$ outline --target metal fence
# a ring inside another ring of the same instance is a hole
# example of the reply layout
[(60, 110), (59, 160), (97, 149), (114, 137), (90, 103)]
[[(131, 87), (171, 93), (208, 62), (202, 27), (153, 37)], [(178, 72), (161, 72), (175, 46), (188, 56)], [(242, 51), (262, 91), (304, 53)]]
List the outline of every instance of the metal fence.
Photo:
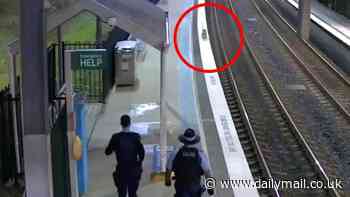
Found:
[[(82, 95), (86, 97), (88, 102), (93, 103), (103, 103), (105, 99), (107, 93), (109, 89), (111, 89), (113, 81), (113, 76), (112, 66), (110, 66), (110, 70), (106, 72), (105, 68), (85, 69), (81, 69), (73, 68), (73, 83), (74, 91), (78, 94)], [(55, 93), (59, 92), (64, 86), (65, 81), (64, 76), (64, 52), (67, 50), (95, 49), (102, 49), (104, 48), (102, 43), (95, 43), (77, 42), (71, 43), (63, 42), (60, 44), (52, 44), (48, 49), (49, 76), (49, 89), (50, 99), (59, 97)]]
[[(109, 84), (111, 84), (111, 80), (109, 76), (112, 72), (106, 72), (105, 68), (97, 67), (93, 67), (88, 69), (77, 66), (72, 65), (73, 77), (73, 83), (74, 91), (79, 94), (86, 97), (87, 101), (91, 103), (103, 103), (105, 99), (107, 93), (110, 88)], [(104, 49), (103, 44), (99, 43), (64, 43), (64, 50), (70, 50), (91, 49)]]
[[(20, 97), (20, 93), (21, 81), (18, 77), (14, 86), (18, 89), (15, 90), (15, 95), (11, 95), (10, 89), (8, 86), (0, 91), (0, 184), (22, 177), (24, 171), (23, 150), (23, 138), (22, 117), (22, 113)], [(64, 93), (64, 70), (63, 66), (60, 66), (59, 54), (60, 52), (57, 44), (54, 44), (48, 48), (48, 83), (49, 99), (48, 97), (49, 105), (49, 124), (53, 132), (57, 126), (56, 121), (64, 108), (65, 100), (63, 93)], [(64, 124), (61, 121), (60, 124)]]
[[(85, 49), (99, 49), (103, 48), (102, 44), (90, 43), (63, 43), (59, 44), (53, 44), (47, 49), (48, 61), (48, 70), (49, 114), (48, 114), (51, 133), (51, 147), (52, 153), (54, 182), (55, 186), (54, 191), (54, 196), (68, 196), (69, 192), (69, 173), (68, 168), (69, 164), (67, 134), (67, 125), (65, 106), (65, 87), (64, 54), (64, 50)], [(23, 177), (24, 168), (23, 153), (23, 138), (22, 117), (20, 97), (20, 88), (17, 89), (15, 95), (11, 95), (9, 87), (0, 90), (0, 184), (3, 184), (9, 180), (15, 180)], [(87, 95), (88, 101), (93, 102), (103, 102), (106, 94), (106, 90), (110, 89), (111, 84), (110, 72), (99, 71), (97, 75), (91, 71), (78, 70), (73, 74), (75, 90), (79, 93), (81, 86), (87, 85), (91, 87)], [(20, 87), (20, 80), (18, 77), (15, 87)]]
[[(18, 98), (12, 98), (8, 87), (0, 91), (0, 174), (1, 182), (4, 183), (12, 179), (13, 180), (17, 179), (19, 175), (23, 174), (23, 155), (22, 142), (23, 136), (20, 131), (16, 137), (14, 130), (16, 126), (19, 131), (21, 130), (21, 121), (20, 112), (21, 108), (20, 103)], [(19, 165), (17, 168), (16, 152), (16, 148), (18, 148), (19, 158)], [(16, 146), (16, 142), (19, 142), (18, 146)], [(14, 115), (17, 115), (15, 120)]]
[(61, 56), (62, 52), (58, 44), (52, 44), (52, 45), (48, 47), (47, 51), (48, 65), (48, 77), (49, 99), (51, 100), (55, 98), (59, 92), (63, 87), (65, 82), (64, 68), (62, 63), (63, 59), (58, 58)]
[(50, 139), (51, 143), (51, 151), (52, 165), (53, 185), (53, 189), (54, 197), (70, 197), (70, 184), (69, 161), (68, 145), (67, 128), (67, 119), (65, 105), (58, 115), (54, 125), (51, 131)]
[(67, 128), (66, 106), (65, 97), (65, 72), (63, 63), (64, 45), (63, 43), (61, 44), (53, 44), (47, 48), (48, 66), (48, 76), (49, 108), (49, 123), (51, 131), (50, 135), (51, 149), (52, 166), (53, 184), (53, 191), (54, 197), (58, 197), (65, 196), (69, 197), (70, 191), (70, 187), (69, 168), (69, 164)]

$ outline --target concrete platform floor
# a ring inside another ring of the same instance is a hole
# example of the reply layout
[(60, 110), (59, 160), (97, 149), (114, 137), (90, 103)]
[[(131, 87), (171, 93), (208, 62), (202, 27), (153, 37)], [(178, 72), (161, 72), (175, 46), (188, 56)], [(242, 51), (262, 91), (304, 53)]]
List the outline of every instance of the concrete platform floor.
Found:
[[(144, 170), (138, 194), (143, 197), (168, 197), (173, 196), (174, 192), (173, 188), (167, 188), (161, 183), (153, 183), (150, 181), (152, 169), (153, 146), (159, 143), (159, 124), (160, 114), (159, 110), (160, 66), (160, 52), (146, 44), (147, 55), (145, 61), (137, 64), (136, 70), (138, 82), (135, 87), (116, 87), (107, 98), (107, 102), (100, 114), (99, 110), (102, 106), (94, 105), (89, 107), (90, 118), (88, 122), (90, 128), (95, 127), (89, 146), (89, 192), (83, 197), (108, 197), (117, 196), (116, 188), (114, 187), (111, 175), (115, 167), (116, 162), (114, 156), (106, 157), (104, 154), (104, 149), (113, 133), (120, 131), (119, 122), (120, 115), (127, 113), (132, 117), (133, 131), (140, 132), (146, 151), (146, 158), (144, 164)], [(193, 99), (181, 94), (181, 86), (192, 84), (192, 79), (185, 83), (180, 83), (181, 77), (181, 73), (185, 67), (178, 59), (172, 46), (171, 46), (168, 54), (166, 72), (167, 73), (166, 100), (168, 106), (167, 115), (168, 145), (178, 145), (177, 136), (183, 132), (183, 116), (181, 106), (182, 99)], [(187, 0), (172, 1), (162, 0), (158, 5), (166, 10), (169, 10), (170, 28), (173, 29), (176, 19), (184, 8), (183, 4)], [(97, 115), (99, 117), (95, 125), (92, 117)]]
[[(143, 196), (171, 196), (171, 189), (150, 182), (150, 176), (152, 172), (152, 168), (153, 146), (159, 142), (159, 87), (160, 82), (159, 75), (159, 52), (148, 45), (146, 46), (147, 54), (145, 62), (139, 62), (136, 69), (136, 74), (138, 81), (134, 87), (115, 87), (107, 98), (107, 102), (96, 123), (89, 145), (89, 169), (90, 183), (89, 192), (83, 196), (90, 197), (105, 197), (116, 196), (116, 189), (113, 184), (112, 177), (112, 173), (115, 168), (116, 161), (114, 155), (107, 158), (104, 154), (104, 149), (113, 133), (120, 131), (119, 120), (120, 116), (124, 114), (129, 114), (132, 119), (132, 130), (141, 134), (146, 151), (146, 158), (144, 162), (144, 170), (139, 192)], [(180, 131), (179, 127), (180, 123), (173, 115), (169, 114), (169, 123), (169, 143), (174, 144)], [(94, 105), (92, 111), (100, 109)]]

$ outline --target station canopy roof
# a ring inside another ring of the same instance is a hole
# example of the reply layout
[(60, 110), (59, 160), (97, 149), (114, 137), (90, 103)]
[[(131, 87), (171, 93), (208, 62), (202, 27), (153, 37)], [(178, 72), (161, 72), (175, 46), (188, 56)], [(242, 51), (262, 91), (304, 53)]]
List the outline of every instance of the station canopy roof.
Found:
[[(166, 41), (166, 12), (155, 5), (145, 0), (78, 0), (78, 1), (65, 8), (56, 11), (47, 15), (47, 31), (50, 32), (61, 25), (82, 12), (87, 11), (101, 18), (105, 23), (111, 19), (115, 19), (113, 24), (141, 39), (157, 49), (161, 49)], [(19, 51), (19, 40), (16, 40), (9, 44), (10, 51), (18, 53)]]

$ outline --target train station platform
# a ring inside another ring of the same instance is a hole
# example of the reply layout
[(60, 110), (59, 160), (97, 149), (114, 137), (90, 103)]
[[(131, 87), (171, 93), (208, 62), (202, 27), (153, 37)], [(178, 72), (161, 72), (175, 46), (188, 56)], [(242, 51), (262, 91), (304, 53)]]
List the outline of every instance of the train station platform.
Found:
[[(151, 180), (151, 175), (153, 171), (154, 161), (154, 146), (159, 144), (160, 128), (160, 97), (159, 93), (160, 85), (160, 52), (150, 45), (146, 44), (146, 57), (144, 61), (137, 62), (136, 67), (136, 72), (137, 84), (133, 87), (115, 87), (108, 96), (105, 106), (97, 104), (90, 105), (88, 111), (88, 126), (91, 130), (89, 149), (89, 191), (83, 196), (90, 197), (111, 197), (117, 195), (117, 191), (113, 183), (111, 175), (115, 168), (116, 161), (114, 155), (108, 157), (104, 155), (104, 149), (113, 133), (120, 131), (119, 118), (122, 114), (129, 114), (132, 119), (132, 130), (141, 134), (146, 152), (146, 157), (143, 166), (143, 171), (142, 178), (138, 192), (141, 196), (157, 196), (161, 197), (172, 196), (174, 192), (173, 188), (168, 188), (164, 186), (163, 182), (155, 182)], [(168, 146), (177, 145), (177, 137), (182, 131), (185, 126), (182, 121), (181, 102), (180, 94), (181, 88), (180, 78), (185, 76), (181, 71), (183, 68), (176, 59), (174, 51), (170, 50), (168, 58), (167, 79), (167, 83), (172, 87), (166, 93), (166, 100), (168, 108), (167, 118), (168, 132)], [(169, 1), (169, 7), (174, 8), (169, 13), (171, 25), (174, 25), (174, 20), (182, 8), (182, 1)], [(158, 5), (164, 9), (168, 10), (168, 2), (162, 0)], [(193, 86), (190, 79), (185, 85)], [(190, 99), (194, 99), (191, 95)]]
[[(145, 58), (137, 58), (135, 66), (136, 83), (130, 86), (119, 86), (109, 87), (112, 83), (111, 76), (104, 78), (104, 74), (111, 74), (111, 69), (106, 69), (102, 62), (112, 66), (102, 54), (96, 60), (96, 64), (89, 59), (80, 57), (78, 65), (86, 67), (96, 67), (103, 71), (102, 78), (110, 84), (100, 83), (98, 89), (102, 90), (101, 100), (95, 101), (75, 97), (85, 101), (80, 103), (74, 100), (74, 86), (73, 59), (73, 50), (65, 50), (64, 68), (63, 91), (66, 97), (55, 97), (59, 110), (64, 104), (66, 109), (59, 117), (61, 121), (53, 122), (61, 132), (44, 133), (39, 135), (31, 130), (30, 124), (24, 125), (25, 136), (24, 145), (26, 189), (27, 196), (62, 196), (55, 191), (64, 191), (64, 196), (101, 197), (119, 196), (113, 182), (112, 174), (115, 169), (116, 161), (114, 154), (106, 157), (105, 149), (112, 135), (120, 131), (120, 117), (124, 114), (131, 115), (131, 130), (140, 134), (146, 151), (141, 182), (138, 193), (142, 197), (167, 197), (175, 195), (174, 187), (165, 187), (161, 176), (154, 178), (154, 173), (161, 174), (159, 146), (165, 141), (163, 134), (167, 135), (167, 149), (170, 151), (181, 145), (177, 138), (188, 128), (193, 128), (201, 138), (199, 146), (208, 156), (213, 175), (216, 197), (239, 196), (252, 197), (269, 196), (271, 191), (254, 188), (255, 180), (273, 179), (277, 175), (278, 180), (292, 180), (299, 175), (313, 178), (319, 175), (323, 169), (294, 123), (287, 110), (295, 108), (293, 116), (299, 112), (311, 121), (319, 123), (321, 113), (310, 113), (306, 107), (297, 102), (284, 106), (282, 102), (287, 102), (290, 95), (297, 101), (307, 101), (311, 103), (312, 112), (326, 112), (334, 109), (318, 109), (328, 104), (328, 100), (323, 101), (321, 96), (316, 95), (319, 88), (316, 83), (311, 83), (299, 69), (297, 61), (286, 48), (273, 48), (273, 44), (283, 46), (283, 39), (270, 36), (274, 29), (259, 23), (258, 13), (249, 1), (241, 1), (237, 14), (246, 22), (243, 26), (248, 34), (246, 42), (250, 57), (244, 52), (239, 71), (232, 69), (222, 73), (198, 73), (187, 67), (179, 59), (171, 42), (167, 52), (168, 40), (173, 37), (175, 24), (182, 13), (196, 3), (204, 3), (206, 0), (161, 0), (157, 7), (145, 1), (137, 5), (137, 0), (119, 2), (132, 8), (142, 8), (142, 4), (148, 4), (143, 8), (147, 11), (158, 10), (162, 25), (152, 24), (152, 20), (132, 9), (123, 9), (112, 0), (89, 0), (91, 8), (83, 7), (77, 13), (85, 9), (98, 13), (109, 25), (120, 28), (131, 33), (133, 38), (143, 39), (145, 43)], [(217, 69), (217, 62), (225, 62), (225, 53), (217, 54), (235, 45), (234, 32), (230, 29), (221, 14), (201, 8), (185, 17), (177, 33), (180, 50), (187, 61), (208, 70)], [(35, 49), (28, 41), (28, 35), (21, 45), (24, 59), (29, 59), (29, 49)], [(130, 12), (136, 16), (126, 24), (117, 18), (120, 14), (127, 18), (125, 12)], [(31, 95), (29, 91), (31, 81), (24, 77), (25, 96)], [(116, 63), (116, 70), (130, 71), (123, 58), (123, 64)], [(260, 47), (253, 46), (261, 56), (255, 57), (249, 42), (252, 41)], [(47, 103), (47, 92), (41, 91), (41, 99)], [(22, 113), (27, 123), (31, 123), (28, 113)], [(31, 103), (28, 99), (23, 101), (23, 106), (29, 107)], [(28, 78), (30, 67), (22, 66)], [(323, 127), (326, 121), (309, 128)], [(22, 12), (29, 16), (29, 12), (21, 6)], [(257, 80), (254, 86), (245, 82)], [(48, 120), (42, 121), (38, 118), (37, 123), (52, 122)], [(258, 60), (265, 60), (263, 69)], [(31, 61), (46, 59), (38, 56)], [(38, 36), (34, 40), (43, 40), (44, 36)], [(315, 88), (310, 94), (304, 90)], [(61, 136), (62, 141), (57, 141), (55, 136)], [(36, 13), (41, 17), (42, 11), (38, 9)], [(153, 25), (158, 29), (152, 35)], [(284, 2), (294, 12), (294, 7)], [(43, 84), (33, 80), (33, 85)], [(241, 100), (240, 93), (244, 96), (245, 103)], [(45, 106), (38, 104), (45, 113)], [(258, 131), (257, 136), (253, 132), (253, 127)], [(87, 131), (88, 135), (87, 147), (85, 143)], [(265, 160), (265, 154), (269, 161), (269, 166)], [(240, 80), (237, 86), (235, 77)], [(91, 86), (80, 83), (82, 87)], [(278, 92), (273, 90), (276, 84)], [(250, 125), (250, 116), (254, 121)], [(81, 141), (75, 134), (81, 135)], [(51, 148), (47, 141), (51, 139)], [(244, 109), (247, 105), (249, 114)], [(269, 173), (270, 166), (274, 173)], [(51, 78), (56, 82), (54, 74)], [(323, 139), (330, 138), (326, 134)], [(222, 36), (227, 39), (217, 39)], [(279, 192), (275, 187), (277, 197)], [(326, 174), (323, 179), (328, 180)], [(297, 86), (298, 90), (291, 89)], [(313, 166), (319, 167), (316, 171)], [(270, 82), (269, 77), (275, 81)], [(52, 112), (54, 121), (56, 117)], [(269, 78), (265, 73), (266, 68)], [(58, 187), (62, 183), (64, 187)]]
[[(113, 133), (120, 131), (119, 118), (122, 114), (130, 114), (132, 119), (132, 130), (140, 134), (146, 150), (146, 156), (143, 166), (143, 174), (138, 192), (141, 197), (168, 197), (174, 195), (174, 187), (165, 187), (163, 181), (152, 180), (151, 175), (154, 171), (155, 159), (154, 146), (158, 145), (160, 133), (160, 97), (159, 93), (160, 79), (159, 51), (146, 43), (146, 56), (145, 60), (137, 63), (136, 70), (138, 81), (136, 87), (115, 87), (109, 95), (105, 105), (90, 105), (88, 111), (88, 126), (91, 131), (89, 143), (89, 190), (83, 197), (111, 197), (117, 195), (117, 191), (113, 184), (112, 175), (116, 163), (114, 155), (108, 157), (104, 155), (104, 149)], [(221, 88), (215, 86), (211, 87), (207, 86), (209, 77), (211, 82), (217, 80), (216, 85), (220, 84), (217, 74), (209, 75), (194, 72), (188, 68), (177, 58), (174, 48), (171, 46), (168, 54), (166, 71), (167, 75), (166, 90), (168, 146), (171, 149), (180, 145), (177, 138), (188, 127), (194, 128), (201, 135), (201, 148), (209, 154), (210, 163), (215, 177), (219, 179), (227, 179), (231, 178), (242, 179), (253, 179), (251, 174), (236, 132)], [(186, 19), (179, 33), (179, 42), (187, 58), (201, 65), (201, 56), (198, 41), (197, 26), (191, 24), (198, 19), (192, 16)], [(172, 30), (177, 18), (183, 11), (191, 6), (195, 2), (184, 0), (166, 2), (161, 1), (159, 6), (169, 11), (170, 27)], [(257, 190), (246, 190), (241, 188), (234, 191), (230, 189), (224, 190), (217, 190), (216, 196), (231, 196), (235, 193), (240, 194), (244, 192), (247, 197), (257, 196)], [(228, 125), (222, 125), (223, 117)], [(203, 197), (209, 195), (205, 193)]]
[[(89, 107), (90, 118), (90, 125), (88, 127), (93, 128), (89, 145), (89, 174), (90, 178), (89, 191), (85, 196), (90, 197), (109, 197), (116, 196), (117, 191), (113, 183), (111, 174), (114, 170), (116, 161), (114, 155), (107, 158), (104, 154), (104, 149), (113, 133), (119, 132), (119, 117), (123, 114), (127, 114), (131, 115), (132, 121), (132, 130), (141, 134), (146, 152), (146, 156), (143, 167), (143, 174), (138, 193), (144, 196), (154, 196), (165, 197), (174, 195), (174, 189), (165, 187), (163, 182), (155, 182), (151, 180), (151, 175), (153, 171), (154, 161), (154, 146), (159, 143), (160, 123), (160, 97), (159, 93), (160, 83), (160, 62), (159, 64), (160, 55), (159, 51), (146, 43), (146, 59), (142, 62), (138, 62), (136, 67), (137, 85), (134, 87), (115, 87), (109, 95), (105, 106), (97, 105), (93, 105)], [(183, 71), (185, 68), (177, 60), (174, 51), (170, 49), (168, 58), (167, 79), (167, 84), (172, 87), (167, 89), (166, 96), (166, 100), (168, 108), (167, 118), (168, 132), (168, 146), (177, 145), (177, 136), (183, 132), (183, 128), (197, 125), (197, 122), (186, 123), (182, 122), (185, 118), (181, 107), (184, 103), (183, 99), (194, 100), (193, 95), (188, 95), (188, 98), (178, 96), (185, 90), (180, 85), (192, 87), (193, 80), (186, 80), (186, 83), (181, 83), (181, 79), (185, 79), (186, 75)], [(173, 27), (175, 19), (183, 8), (181, 5), (185, 2), (179, 1), (169, 1), (169, 7), (174, 8), (169, 11), (170, 22)], [(159, 5), (164, 9), (168, 8), (167, 2), (161, 1)], [(194, 114), (190, 110), (196, 110), (194, 104), (192, 108), (188, 108), (187, 113)], [(98, 118), (94, 126), (94, 117)]]
[[(312, 12), (311, 19), (317, 24), (346, 44), (348, 46), (350, 46), (350, 20), (344, 16), (341, 15), (332, 10), (331, 10), (320, 3), (314, 0), (312, 0)], [(296, 8), (298, 8), (298, 0), (288, 0), (288, 2)]]
[[(349, 34), (350, 28), (350, 20), (344, 16), (328, 8), (316, 1), (312, 0), (312, 13), (311, 18), (313, 22), (311, 26), (310, 43), (321, 51), (330, 59), (340, 68), (345, 72), (349, 74), (350, 73), (350, 69), (349, 65), (350, 61), (350, 52), (349, 48), (350, 40)], [(285, 1), (273, 0), (267, 0), (267, 2), (270, 2), (286, 20), (292, 26), (296, 29), (298, 25), (298, 15), (297, 17), (298, 1), (296, 0), (289, 0)]]

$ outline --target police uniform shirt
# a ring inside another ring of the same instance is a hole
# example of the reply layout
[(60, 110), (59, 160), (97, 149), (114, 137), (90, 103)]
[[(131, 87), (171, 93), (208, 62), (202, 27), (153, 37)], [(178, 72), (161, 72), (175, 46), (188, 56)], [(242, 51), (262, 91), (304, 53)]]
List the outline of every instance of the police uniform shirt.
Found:
[[(199, 155), (201, 159), (201, 166), (204, 172), (207, 177), (211, 176), (211, 171), (209, 163), (209, 159), (208, 158), (202, 149), (198, 148), (199, 147), (195, 144), (196, 145), (185, 145), (186, 147), (190, 147), (197, 148)], [(181, 146), (175, 149), (170, 155), (167, 162), (167, 166), (166, 167), (168, 171), (172, 171), (173, 169), (173, 164), (176, 156), (179, 151), (183, 146)]]
[(105, 154), (108, 155), (112, 154), (114, 151), (119, 166), (122, 167), (132, 168), (133, 167), (141, 166), (141, 164), (144, 159), (145, 155), (145, 151), (143, 146), (141, 142), (141, 136), (137, 133), (129, 131), (129, 128), (124, 128), (122, 131), (113, 135), (108, 145), (105, 150)]

